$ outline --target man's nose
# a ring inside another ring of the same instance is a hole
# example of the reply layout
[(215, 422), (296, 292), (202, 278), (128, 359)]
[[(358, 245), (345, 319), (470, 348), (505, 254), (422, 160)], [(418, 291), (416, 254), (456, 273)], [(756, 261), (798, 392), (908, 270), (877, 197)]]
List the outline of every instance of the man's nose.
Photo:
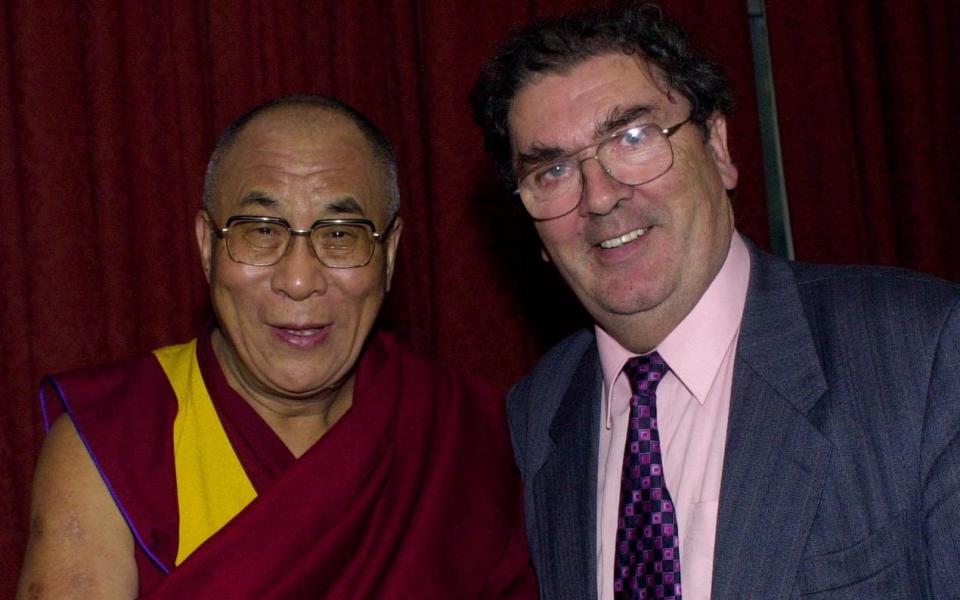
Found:
[(322, 294), (326, 292), (327, 286), (327, 268), (323, 266), (317, 258), (307, 236), (295, 235), (291, 242), (291, 246), (283, 258), (275, 265), (272, 280), (272, 287), (274, 291), (294, 300), (304, 300), (315, 294)]
[(634, 187), (622, 183), (613, 178), (597, 156), (593, 156), (582, 160), (580, 167), (580, 175), (582, 180), (581, 201), (579, 207), (581, 214), (585, 216), (591, 214), (608, 214), (622, 200), (630, 197)]

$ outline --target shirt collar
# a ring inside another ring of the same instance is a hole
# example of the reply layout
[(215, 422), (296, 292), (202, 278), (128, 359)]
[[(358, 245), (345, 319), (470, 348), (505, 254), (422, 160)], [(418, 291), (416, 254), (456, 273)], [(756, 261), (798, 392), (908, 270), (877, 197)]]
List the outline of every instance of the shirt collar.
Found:
[[(657, 350), (669, 366), (671, 371), (700, 404), (704, 403), (729, 347), (738, 334), (745, 304), (750, 268), (750, 255), (745, 243), (738, 233), (734, 232), (726, 259), (717, 274), (693, 309), (658, 346)], [(624, 347), (600, 327), (595, 327), (603, 378), (604, 403), (602, 408), (608, 428), (612, 427), (612, 407), (614, 386), (626, 361), (635, 355)]]

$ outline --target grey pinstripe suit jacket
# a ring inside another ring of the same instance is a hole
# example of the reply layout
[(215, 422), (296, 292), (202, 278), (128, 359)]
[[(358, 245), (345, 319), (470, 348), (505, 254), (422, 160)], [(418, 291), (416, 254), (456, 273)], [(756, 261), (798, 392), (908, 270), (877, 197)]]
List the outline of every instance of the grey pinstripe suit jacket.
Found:
[[(907, 598), (960, 597), (960, 287), (905, 270), (791, 264), (751, 247), (751, 276), (737, 353), (716, 538), (713, 598)], [(508, 412), (516, 458), (523, 476), (528, 542), (545, 600), (596, 598), (595, 530), (597, 453), (601, 375), (593, 331), (582, 331), (559, 343), (508, 396)]]

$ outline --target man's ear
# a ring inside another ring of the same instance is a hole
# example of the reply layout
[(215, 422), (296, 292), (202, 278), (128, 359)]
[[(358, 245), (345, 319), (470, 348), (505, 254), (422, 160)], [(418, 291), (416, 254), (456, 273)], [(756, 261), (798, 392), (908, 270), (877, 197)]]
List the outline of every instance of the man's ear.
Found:
[(544, 262), (551, 262), (551, 259), (546, 249), (547, 248), (541, 247), (541, 257)]
[(391, 288), (391, 283), (394, 270), (396, 255), (402, 231), (403, 222), (398, 214), (395, 218), (393, 225), (386, 242), (386, 256), (385, 291), (389, 292)]
[(731, 158), (727, 143), (727, 125), (725, 116), (719, 113), (714, 113), (707, 122), (709, 136), (707, 143), (724, 186), (728, 190), (735, 189), (738, 179), (738, 171)]
[(211, 272), (213, 244), (213, 226), (208, 213), (205, 209), (201, 209), (197, 214), (195, 220), (195, 233), (201, 260), (201, 265), (203, 269), (206, 279), (209, 285)]

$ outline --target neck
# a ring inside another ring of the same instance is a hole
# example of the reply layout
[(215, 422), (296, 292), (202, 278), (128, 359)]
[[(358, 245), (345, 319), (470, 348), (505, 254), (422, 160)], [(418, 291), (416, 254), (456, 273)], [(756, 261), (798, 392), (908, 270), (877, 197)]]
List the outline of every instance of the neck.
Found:
[(286, 396), (268, 392), (250, 374), (243, 366), (230, 344), (219, 329), (213, 333), (212, 343), (215, 354), (229, 384), (273, 430), (295, 457), (300, 457), (333, 427), (352, 405), (354, 384), (353, 374), (335, 387), (324, 389), (307, 396)]
[(702, 260), (712, 262), (691, 285), (678, 285), (676, 292), (663, 302), (649, 309), (628, 314), (617, 314), (599, 311), (593, 315), (598, 325), (602, 328), (628, 350), (637, 354), (645, 354), (657, 348), (663, 341), (695, 308), (721, 270), (729, 254), (733, 231), (731, 226), (729, 236)]
[(637, 313), (621, 315), (607, 313), (595, 315), (596, 323), (628, 350), (636, 354), (645, 354), (655, 349), (686, 317), (694, 308), (702, 296), (702, 291), (696, 291), (701, 292), (672, 297), (670, 301)]
[(256, 398), (247, 401), (264, 421), (269, 425), (294, 456), (298, 458), (308, 450), (336, 424), (352, 405), (353, 393), (353, 377), (338, 388), (333, 396), (329, 396), (320, 401), (299, 401), (287, 402)]

